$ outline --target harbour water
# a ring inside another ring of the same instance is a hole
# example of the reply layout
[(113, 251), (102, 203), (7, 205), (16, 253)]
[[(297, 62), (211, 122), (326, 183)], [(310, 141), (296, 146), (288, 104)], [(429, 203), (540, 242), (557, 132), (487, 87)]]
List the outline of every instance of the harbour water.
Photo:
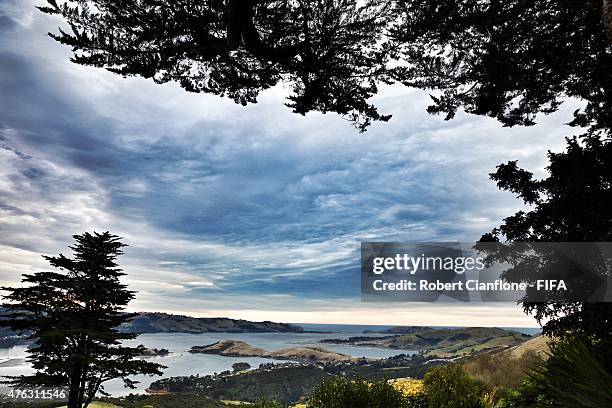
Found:
[[(216, 355), (188, 353), (192, 346), (205, 345), (224, 340), (240, 340), (268, 351), (300, 346), (317, 346), (356, 357), (377, 358), (384, 358), (403, 353), (409, 354), (414, 352), (409, 350), (389, 349), (369, 347), (358, 347), (349, 345), (321, 344), (319, 340), (331, 338), (345, 338), (351, 336), (363, 335), (364, 329), (383, 330), (386, 326), (328, 325), (302, 324), (306, 331), (313, 331), (304, 333), (204, 333), (200, 334), (172, 333), (143, 334), (128, 343), (132, 345), (142, 344), (148, 348), (168, 349), (171, 353), (165, 356), (147, 357), (148, 361), (154, 361), (167, 367), (161, 377), (136, 376), (131, 378), (139, 381), (137, 389), (125, 389), (120, 380), (113, 380), (105, 383), (105, 391), (117, 396), (133, 393), (143, 393), (152, 381), (160, 378), (176, 376), (205, 375), (231, 370), (232, 363), (247, 362), (254, 368), (262, 364), (276, 361), (267, 358), (247, 357), (228, 357)], [(25, 360), (26, 346), (17, 346), (7, 349), (0, 349), (0, 376), (30, 374), (32, 370)], [(529, 332), (529, 328), (520, 331)]]
[[(254, 368), (262, 364), (276, 361), (266, 358), (248, 357), (229, 357), (206, 354), (193, 354), (188, 352), (192, 346), (205, 345), (224, 340), (240, 340), (269, 351), (299, 346), (317, 346), (350, 355), (354, 357), (383, 358), (407, 352), (400, 350), (328, 344), (320, 344), (319, 340), (327, 338), (345, 337), (353, 335), (358, 335), (362, 332), (351, 326), (344, 327), (335, 325), (321, 330), (332, 331), (334, 333), (204, 333), (200, 334), (172, 333), (143, 334), (127, 343), (133, 345), (142, 344), (148, 348), (164, 348), (169, 350), (170, 354), (166, 356), (147, 357), (148, 361), (154, 361), (167, 367), (161, 377), (136, 376), (132, 378), (140, 382), (135, 390), (124, 388), (121, 380), (113, 380), (105, 383), (105, 390), (115, 396), (125, 395), (131, 393), (143, 393), (152, 381), (160, 378), (176, 376), (205, 375), (231, 370), (232, 363), (247, 362)], [(18, 346), (7, 349), (0, 349), (0, 376), (30, 374), (32, 370), (25, 360), (26, 354), (26, 346)], [(310, 326), (305, 329), (311, 330)]]

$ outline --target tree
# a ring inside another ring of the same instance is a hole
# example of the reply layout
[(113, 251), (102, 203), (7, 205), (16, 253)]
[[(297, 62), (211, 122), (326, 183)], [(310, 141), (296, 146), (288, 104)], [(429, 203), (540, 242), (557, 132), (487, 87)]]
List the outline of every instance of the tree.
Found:
[(400, 59), (409, 63), (396, 67), (394, 77), (406, 85), (420, 88), (439, 90), (441, 94), (433, 97), (434, 104), (428, 108), (430, 113), (446, 113), (446, 119), (452, 118), (460, 107), (467, 112), (496, 118), (506, 126), (535, 124), (536, 113), (553, 113), (566, 97), (579, 98), (587, 103), (584, 109), (575, 112), (571, 125), (589, 127), (590, 133), (604, 132), (609, 135), (612, 127), (612, 41), (608, 41), (603, 17), (609, 2), (600, 0), (487, 0), (444, 0), (440, 1), (414, 0), (398, 0), (395, 7), (397, 18), (390, 29), (390, 49)]
[(462, 366), (456, 363), (451, 363), (429, 369), (424, 378), (424, 384), (428, 402), (427, 407), (432, 408), (476, 407), (482, 406), (482, 398), (484, 387), (475, 379), (466, 374)]
[(310, 111), (335, 112), (345, 116), (363, 130), (374, 120), (387, 121), (391, 116), (381, 114), (366, 100), (377, 92), (377, 81), (386, 81), (386, 54), (382, 53), (380, 44), (389, 13), (388, 2), (380, 0), (319, 0), (315, 1), (245, 0), (217, 0), (205, 1), (183, 0), (73, 0), (59, 3), (55, 0), (48, 0), (49, 7), (39, 7), (43, 12), (62, 16), (73, 31), (50, 35), (60, 43), (71, 46), (74, 52), (73, 62), (100, 67), (125, 76), (136, 75), (152, 79), (158, 83), (176, 81), (189, 92), (203, 92), (229, 97), (241, 104), (254, 103), (259, 92), (284, 81), (293, 90), (287, 105), (301, 115)]
[[(612, 141), (593, 136), (581, 138), (567, 138), (567, 152), (549, 154), (548, 177), (541, 180), (534, 179), (533, 174), (518, 167), (516, 160), (500, 165), (491, 176), (500, 189), (513, 192), (530, 207), (504, 219), (503, 224), (481, 238), (482, 242), (496, 242), (503, 238), (510, 243), (549, 242), (612, 242)], [(612, 367), (612, 306), (608, 303), (588, 303), (565, 298), (561, 296), (546, 302), (532, 302), (528, 297), (522, 301), (525, 312), (532, 314), (542, 326), (544, 334), (559, 337), (577, 337), (597, 350), (598, 356)], [(533, 257), (508, 256), (505, 246), (500, 246), (498, 250), (490, 250), (487, 257), (493, 261), (511, 261), (512, 267), (503, 274), (506, 279), (512, 281), (526, 281), (551, 269), (551, 263), (530, 263)], [(610, 263), (603, 265), (605, 273), (610, 274)]]
[(108, 233), (86, 233), (73, 236), (77, 243), (69, 248), (74, 252), (74, 258), (68, 258), (61, 254), (57, 257), (43, 256), (53, 268), (59, 268), (61, 272), (40, 272), (23, 275), (23, 287), (2, 287), (7, 293), (4, 297), (7, 302), (3, 306), (9, 312), (0, 323), (18, 332), (27, 331), (35, 342), (29, 350), (27, 359), (35, 370), (35, 374), (9, 377), (9, 383), (16, 386), (57, 386), (68, 387), (68, 408), (86, 408), (98, 391), (103, 391), (103, 383), (114, 378), (121, 378), (126, 387), (134, 388), (135, 381), (129, 380), (129, 376), (139, 374), (160, 375), (163, 366), (135, 358), (143, 353), (145, 346), (129, 347), (122, 345), (121, 341), (136, 338), (138, 334), (128, 333), (119, 333), (116, 329), (119, 325), (133, 318), (135, 314), (124, 313), (123, 309), (135, 294), (119, 281), (124, 274), (115, 262), (125, 245), (120, 242), (120, 237)]
[(229, 97), (242, 104), (254, 103), (259, 92), (280, 83), (288, 84), (292, 92), (287, 105), (300, 114), (314, 111), (339, 113), (353, 122), (363, 132), (372, 121), (387, 121), (391, 116), (382, 114), (366, 100), (377, 93), (379, 84), (398, 81), (408, 86), (441, 91), (428, 110), (432, 113), (445, 113), (449, 120), (460, 107), (471, 113), (495, 117), (507, 126), (535, 124), (535, 114), (555, 112), (564, 97), (575, 97), (587, 101), (587, 106), (576, 114), (572, 124), (610, 130), (612, 119), (612, 10), (609, 0), (484, 0), (364, 0), (290, 0), (175, 0), (48, 0), (49, 6), (40, 8), (43, 12), (61, 16), (72, 29), (49, 35), (73, 49), (75, 63), (100, 67), (125, 76), (134, 75), (150, 78), (159, 83), (175, 81), (188, 91), (209, 93)]
[[(568, 96), (587, 102), (584, 108), (576, 111), (570, 125), (588, 129), (581, 137), (568, 139), (568, 152), (557, 154), (549, 153), (549, 178), (534, 181), (533, 174), (518, 167), (516, 162), (503, 163), (491, 176), (499, 188), (517, 193), (531, 209), (506, 218), (502, 226), (483, 236), (482, 241), (498, 241), (502, 238), (515, 245), (509, 247), (519, 252), (521, 242), (586, 242), (609, 241), (612, 237), (611, 182), (612, 146), (612, 50), (609, 1), (595, 0), (510, 0), (506, 1), (448, 0), (433, 2), (422, 0), (397, 0), (394, 8), (397, 19), (390, 25), (388, 48), (395, 58), (408, 63), (395, 67), (393, 77), (408, 86), (438, 91), (428, 112), (443, 113), (450, 120), (460, 107), (469, 113), (493, 117), (506, 126), (534, 126), (537, 113), (553, 113)], [(544, 333), (560, 337), (574, 335), (594, 340), (607, 360), (612, 361), (608, 345), (611, 337), (612, 308), (609, 304), (577, 302), (552, 296), (547, 302), (534, 302), (528, 297), (522, 300), (525, 311), (533, 314), (543, 326)], [(513, 266), (504, 276), (511, 281), (527, 281), (553, 267), (555, 262), (548, 258), (544, 266), (529, 264), (534, 259), (508, 255), (507, 246), (498, 246), (499, 250), (488, 254), (491, 261), (513, 260)]]

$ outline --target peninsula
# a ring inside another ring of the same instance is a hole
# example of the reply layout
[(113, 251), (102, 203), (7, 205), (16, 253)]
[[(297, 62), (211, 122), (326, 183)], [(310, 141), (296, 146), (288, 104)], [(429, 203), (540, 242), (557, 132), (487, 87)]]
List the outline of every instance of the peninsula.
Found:
[(267, 351), (253, 346), (245, 342), (236, 340), (227, 340), (203, 346), (193, 346), (189, 352), (194, 353), (213, 354), (231, 357), (258, 357), (282, 360), (290, 360), (316, 362), (341, 362), (353, 360), (351, 356), (327, 350), (320, 347), (296, 347), (283, 349), (275, 351)]

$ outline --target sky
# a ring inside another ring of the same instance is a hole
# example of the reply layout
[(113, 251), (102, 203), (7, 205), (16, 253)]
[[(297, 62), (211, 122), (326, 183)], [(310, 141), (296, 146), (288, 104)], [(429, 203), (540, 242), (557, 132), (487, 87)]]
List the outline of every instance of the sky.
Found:
[(162, 311), (195, 315), (310, 323), (469, 325), (531, 327), (536, 323), (515, 304), (361, 303), (360, 294), (359, 250), (361, 241), (474, 241), (523, 206), (511, 193), (499, 191), (487, 175), (499, 164), (513, 159), (542, 177), (548, 150), (561, 151), (571, 130), (564, 125), (579, 102), (568, 100), (556, 114), (539, 118), (537, 127), (505, 129), (493, 119), (462, 114), (450, 121), (426, 113), (429, 94), (399, 85), (385, 86), (373, 100), (383, 113), (394, 114), (389, 123), (374, 124), (366, 133), (359, 133), (348, 122), (333, 114), (296, 115), (283, 105), (288, 92), (282, 85), (261, 94), (257, 104), (244, 107), (216, 96), (186, 93), (175, 84), (158, 85), (141, 78), (126, 78), (95, 68), (70, 63), (70, 51), (45, 35), (63, 23), (34, 9), (42, 0), (3, 0), (0, 4), (0, 285), (17, 285), (21, 274), (49, 269), (40, 255), (68, 254), (72, 235), (86, 231), (112, 231), (129, 244), (120, 260), (130, 288), (139, 292), (129, 308), (135, 311)]

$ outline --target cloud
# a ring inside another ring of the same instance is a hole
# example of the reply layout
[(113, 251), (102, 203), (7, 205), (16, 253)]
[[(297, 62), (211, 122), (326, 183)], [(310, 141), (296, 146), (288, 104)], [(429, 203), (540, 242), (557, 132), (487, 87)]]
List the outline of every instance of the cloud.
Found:
[[(359, 242), (363, 240), (474, 240), (521, 206), (510, 194), (499, 192), (487, 175), (501, 162), (518, 158), (521, 165), (543, 172), (546, 149), (560, 150), (569, 131), (563, 124), (576, 103), (571, 103), (533, 128), (503, 128), (494, 120), (460, 114), (450, 123), (425, 113), (429, 95), (399, 86), (384, 87), (376, 101), (383, 111), (395, 115), (389, 124), (375, 124), (366, 134), (358, 134), (340, 117), (315, 113), (299, 117), (283, 107), (285, 91), (280, 86), (262, 94), (257, 105), (243, 107), (215, 96), (187, 94), (175, 84), (157, 85), (144, 79), (119, 77), (105, 71), (70, 64), (69, 51), (44, 35), (60, 23), (54, 18), (35, 11), (32, 2), (7, 2), (0, 10), (4, 33), (0, 43), (0, 236), (0, 281), (14, 284), (22, 272), (46, 268), (39, 255), (64, 251), (73, 234), (88, 230), (112, 230), (130, 244), (122, 261), (132, 288), (140, 291), (133, 306), (149, 310), (169, 309), (204, 314), (211, 311), (271, 317), (271, 311), (283, 311), (296, 319), (306, 319), (302, 313), (354, 320), (361, 312), (379, 322), (380, 308), (359, 303)], [(479, 315), (494, 318), (489, 309), (468, 308), (456, 319)], [(389, 313), (388, 321), (417, 318), (404, 311)], [(513, 320), (522, 314), (516, 306), (502, 309)], [(436, 313), (440, 306), (416, 307), (421, 313)]]

